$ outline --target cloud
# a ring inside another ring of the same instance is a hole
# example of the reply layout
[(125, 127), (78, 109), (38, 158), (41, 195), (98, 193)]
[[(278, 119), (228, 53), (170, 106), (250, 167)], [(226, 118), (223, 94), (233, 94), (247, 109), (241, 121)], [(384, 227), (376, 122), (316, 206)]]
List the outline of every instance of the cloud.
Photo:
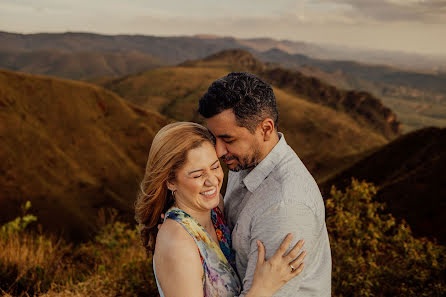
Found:
[(348, 16), (354, 18), (363, 17), (372, 20), (384, 22), (394, 22), (398, 21), (409, 22), (438, 23), (446, 23), (446, 0), (319, 0), (320, 3), (332, 3), (340, 5), (345, 8), (344, 13)]

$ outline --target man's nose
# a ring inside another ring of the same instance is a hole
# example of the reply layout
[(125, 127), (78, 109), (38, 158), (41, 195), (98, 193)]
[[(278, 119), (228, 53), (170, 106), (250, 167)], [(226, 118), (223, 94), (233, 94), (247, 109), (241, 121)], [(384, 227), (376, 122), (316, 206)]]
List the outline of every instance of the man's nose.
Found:
[(216, 148), (217, 156), (220, 158), (228, 153), (225, 143), (221, 140), (217, 138), (216, 143)]

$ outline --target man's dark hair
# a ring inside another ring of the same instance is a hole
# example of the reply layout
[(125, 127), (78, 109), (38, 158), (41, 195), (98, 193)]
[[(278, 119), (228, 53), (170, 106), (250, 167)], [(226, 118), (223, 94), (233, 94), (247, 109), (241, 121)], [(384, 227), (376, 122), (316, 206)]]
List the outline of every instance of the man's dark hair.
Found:
[(198, 111), (203, 117), (208, 118), (212, 117), (228, 109), (232, 109), (235, 115), (237, 124), (248, 129), (253, 134), (258, 124), (266, 118), (271, 118), (274, 122), (276, 128), (278, 124), (278, 114), (275, 95), (270, 85), (266, 83), (251, 73), (243, 72), (234, 72), (213, 82), (207, 91), (200, 100)]

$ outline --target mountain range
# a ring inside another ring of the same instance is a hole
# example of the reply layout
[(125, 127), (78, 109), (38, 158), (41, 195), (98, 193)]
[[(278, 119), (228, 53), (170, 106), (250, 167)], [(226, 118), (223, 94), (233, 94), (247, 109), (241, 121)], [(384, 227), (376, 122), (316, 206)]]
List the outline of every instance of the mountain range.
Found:
[[(444, 244), (444, 235), (436, 226), (444, 224), (440, 214), (444, 190), (441, 166), (444, 162), (444, 128), (428, 128), (400, 136), (401, 128), (398, 113), (418, 103), (442, 108), (443, 99), (433, 100), (431, 94), (443, 95), (441, 73), (429, 71), (417, 72), (386, 66), (368, 65), (350, 61), (329, 61), (269, 48), (276, 40), (237, 40), (233, 38), (215, 38), (208, 36), (162, 38), (146, 36), (110, 36), (80, 33), (23, 35), (0, 32), (0, 64), (10, 69), (85, 80), (80, 81), (0, 70), (0, 188), (0, 224), (20, 214), (20, 204), (30, 199), (34, 211), (45, 230), (64, 233), (67, 238), (81, 241), (95, 232), (98, 210), (111, 208), (118, 209), (122, 218), (132, 222), (135, 194), (142, 176), (151, 141), (159, 128), (172, 121), (181, 120), (203, 122), (196, 111), (198, 100), (211, 82), (233, 71), (250, 71), (272, 85), (277, 98), (280, 116), (279, 129), (321, 186), (324, 194), (332, 184), (342, 188), (352, 176), (374, 182), (379, 188), (378, 199), (385, 201), (397, 218), (407, 220), (418, 236), (436, 237)], [(365, 90), (368, 84), (375, 90), (399, 91), (399, 95), (381, 97)], [(391, 97), (404, 105), (395, 112), (386, 106)], [(412, 88), (426, 90), (421, 96), (412, 96)], [(444, 119), (442, 109), (437, 108), (440, 126)], [(412, 97), (401, 96), (406, 89)]]
[(164, 115), (175, 120), (202, 122), (197, 112), (198, 99), (202, 96), (213, 81), (233, 71), (248, 71), (254, 73), (272, 85), (277, 98), (280, 116), (279, 121), (280, 129), (288, 135), (287, 141), (296, 151), (317, 178), (322, 178), (354, 160), (364, 151), (383, 145), (400, 134), (399, 123), (395, 115), (375, 98), (366, 93), (344, 92), (323, 83), (313, 78), (306, 77), (297, 72), (275, 67), (270, 68), (254, 58), (249, 52), (238, 50), (226, 50), (203, 59), (187, 62), (178, 66), (159, 68), (114, 79), (95, 80), (95, 82), (116, 93), (130, 101), (145, 108), (152, 108)]
[(264, 63), (274, 63), (286, 68), (299, 71), (307, 76), (312, 76), (340, 89), (365, 91), (379, 98), (398, 115), (404, 132), (427, 126), (446, 126), (446, 102), (445, 81), (446, 57), (429, 57), (406, 53), (359, 50), (300, 42), (282, 41), (267, 38), (243, 39), (203, 35), (195, 36), (163, 37), (136, 35), (103, 35), (88, 33), (60, 33), (20, 34), (0, 32), (0, 67), (16, 71), (75, 79), (89, 79), (103, 77), (116, 77), (132, 74), (156, 67), (183, 63), (188, 60), (198, 60), (226, 49), (241, 49), (249, 51)]

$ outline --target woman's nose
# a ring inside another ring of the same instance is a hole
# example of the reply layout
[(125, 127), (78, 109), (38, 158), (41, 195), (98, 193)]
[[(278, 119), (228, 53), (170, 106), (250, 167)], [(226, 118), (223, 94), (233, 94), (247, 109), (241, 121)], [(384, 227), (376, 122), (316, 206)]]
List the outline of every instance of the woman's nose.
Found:
[(219, 181), (218, 182), (218, 177), (214, 174), (209, 174), (205, 181), (205, 185), (208, 186), (213, 186), (217, 185)]

